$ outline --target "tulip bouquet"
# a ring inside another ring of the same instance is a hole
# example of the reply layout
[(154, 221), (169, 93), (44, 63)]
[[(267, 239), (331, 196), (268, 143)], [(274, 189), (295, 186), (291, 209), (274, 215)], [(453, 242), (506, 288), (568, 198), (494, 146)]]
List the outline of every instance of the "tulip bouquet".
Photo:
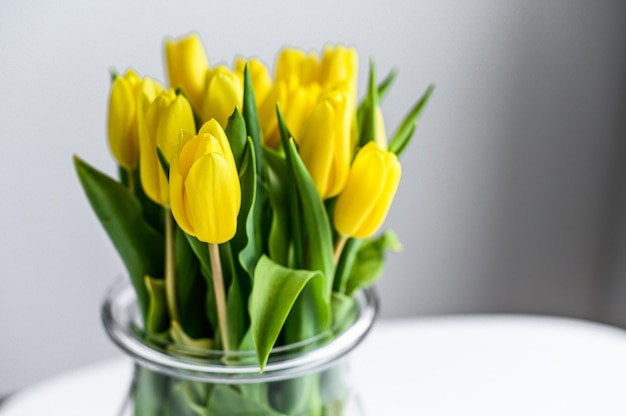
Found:
[[(109, 103), (108, 134), (110, 149), (119, 166), (119, 180), (111, 178), (75, 156), (75, 167), (89, 201), (127, 267), (137, 298), (144, 336), (189, 349), (255, 350), (261, 372), (275, 346), (297, 343), (328, 332), (332, 328), (349, 326), (354, 319), (354, 293), (377, 280), (382, 270), (385, 251), (400, 246), (391, 230), (375, 236), (392, 203), (402, 172), (398, 158), (412, 138), (418, 118), (433, 90), (430, 86), (387, 141), (380, 105), (395, 77), (394, 71), (378, 84), (372, 61), (365, 98), (357, 102), (357, 52), (352, 48), (328, 45), (320, 54), (285, 48), (278, 56), (273, 75), (258, 59), (237, 59), (232, 68), (222, 65), (211, 67), (199, 37), (192, 35), (178, 40), (167, 40), (165, 46), (168, 87), (129, 69), (123, 74), (113, 73)], [(290, 403), (263, 402), (255, 393), (259, 414), (299, 414)], [(195, 397), (188, 408), (219, 406), (208, 399)], [(245, 388), (235, 394), (246, 396)]]

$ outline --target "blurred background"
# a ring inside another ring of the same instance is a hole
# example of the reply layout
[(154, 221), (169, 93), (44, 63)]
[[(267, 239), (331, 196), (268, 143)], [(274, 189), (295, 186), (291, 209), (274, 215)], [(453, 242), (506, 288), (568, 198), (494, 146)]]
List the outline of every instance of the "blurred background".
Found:
[(379, 284), (383, 318), (456, 313), (523, 313), (564, 315), (626, 326), (626, 3), (619, 1), (540, 0), (404, 1), (207, 1), (34, 1), (0, 0), (0, 338), (0, 396), (66, 370), (119, 354), (104, 334), (98, 310), (107, 287), (125, 273), (123, 265), (88, 204), (72, 167), (73, 153), (114, 176), (115, 167), (106, 143), (106, 114), (111, 68), (122, 72), (130, 65), (141, 74), (163, 80), (162, 39), (197, 31), (203, 39), (212, 64), (231, 63), (236, 55), (257, 56), (271, 65), (276, 52), (285, 45), (318, 50), (328, 41), (355, 45), (360, 55), (361, 92), (365, 83), (368, 57), (375, 57), (380, 77), (397, 67), (400, 74), (383, 107), (389, 132), (431, 82), (437, 87), (409, 150), (403, 155), (403, 180), (386, 226), (397, 230), (404, 245), (403, 253), (389, 255), (386, 272)]

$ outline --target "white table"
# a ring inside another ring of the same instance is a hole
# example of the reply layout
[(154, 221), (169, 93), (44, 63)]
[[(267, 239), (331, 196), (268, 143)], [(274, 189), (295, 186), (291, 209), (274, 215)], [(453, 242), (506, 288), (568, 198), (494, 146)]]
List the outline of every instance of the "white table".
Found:
[[(353, 369), (365, 407), (371, 416), (401, 415), (499, 415), (522, 415), (526, 416), (549, 415), (626, 415), (626, 332), (616, 328), (579, 320), (546, 317), (485, 315), (481, 316), (420, 318), (382, 321), (377, 324), (368, 338), (353, 354)], [(118, 358), (73, 371), (31, 387), (10, 398), (0, 412), (2, 416), (40, 415), (115, 415), (126, 392), (131, 375), (131, 361), (126, 358)]]

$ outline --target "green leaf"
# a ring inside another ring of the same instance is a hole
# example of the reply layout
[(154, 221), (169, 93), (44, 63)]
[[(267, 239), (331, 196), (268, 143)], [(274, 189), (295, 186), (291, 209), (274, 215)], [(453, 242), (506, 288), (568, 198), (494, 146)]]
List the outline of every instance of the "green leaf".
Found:
[[(185, 236), (191, 248), (199, 261), (201, 274), (204, 279), (206, 286), (206, 292), (204, 295), (206, 316), (212, 328), (217, 328), (217, 311), (213, 286), (212, 271), (210, 257), (207, 243), (202, 242), (195, 237), (185, 233)], [(216, 332), (214, 336), (218, 335)]]
[(347, 281), (356, 259), (356, 255), (361, 244), (361, 239), (349, 238), (344, 247), (339, 262), (337, 266), (333, 283), (333, 290), (341, 293), (345, 293)]
[(210, 257), (208, 249), (208, 244), (199, 240), (194, 236), (184, 233), (190, 247), (196, 256), (200, 263), (202, 271), (209, 273), (208, 276), (209, 280), (212, 277), (211, 272), (211, 264)]
[(194, 416), (203, 415), (205, 410), (204, 404), (208, 396), (208, 385), (194, 381), (182, 380), (171, 385), (168, 391), (169, 395), (166, 409), (161, 409), (161, 414), (165, 414), (173, 416)]
[(274, 408), (282, 413), (289, 415), (307, 415), (326, 416), (324, 405), (321, 400), (320, 383), (320, 373), (314, 373), (285, 380), (274, 383), (271, 387), (279, 391), (281, 395), (275, 395), (272, 403)]
[[(224, 274), (224, 284), (227, 289), (227, 297), (226, 301), (227, 305), (229, 345), (239, 345), (247, 329), (248, 323), (248, 319), (246, 311), (247, 301), (247, 295), (242, 292), (241, 282), (249, 282), (250, 280), (241, 268), (237, 269), (234, 260), (232, 252), (232, 244), (227, 242), (219, 246), (220, 256)], [(240, 275), (236, 272), (239, 271)]]
[(238, 171), (241, 171), (242, 160), (248, 143), (245, 121), (238, 108), (236, 107), (233, 113), (229, 118), (225, 130), (225, 132), (230, 144)]
[(231, 416), (235, 415), (258, 416), (281, 416), (282, 414), (274, 411), (268, 407), (254, 400), (244, 396), (236, 390), (234, 386), (219, 384), (213, 386), (204, 415), (207, 416)]
[(170, 165), (167, 159), (163, 153), (161, 147), (157, 145), (156, 151), (158, 160), (167, 180), (169, 181), (169, 177)]
[(285, 202), (288, 208), (287, 215), (287, 219), (289, 226), (286, 230), (288, 239), (293, 243), (294, 268), (305, 268), (304, 261), (304, 254), (305, 246), (302, 225), (302, 216), (304, 215), (301, 209), (301, 199), (299, 195), (296, 181), (294, 177), (294, 157), (288, 150), (290, 146), (289, 142), (293, 138), (287, 127), (278, 102), (276, 108), (278, 123), (282, 145), (285, 150), (286, 171), (284, 179), (287, 192)]
[(169, 396), (171, 376), (165, 375), (151, 370), (142, 366), (136, 366), (133, 382), (132, 399), (135, 416), (156, 416), (162, 414)]
[(356, 290), (370, 285), (379, 278), (382, 273), (384, 264), (384, 257), (386, 250), (400, 251), (401, 245), (396, 235), (392, 230), (387, 230), (382, 235), (363, 240), (362, 244), (356, 255), (355, 267), (352, 270), (346, 285), (346, 295), (352, 295)]
[[(393, 69), (381, 83), (379, 83), (377, 89), (378, 101), (382, 102), (387, 95), (397, 75), (397, 70)], [(357, 119), (358, 121), (362, 119), (365, 104), (365, 100), (359, 104), (357, 111)]]
[(242, 111), (246, 126), (247, 136), (251, 137), (254, 144), (254, 149), (255, 153), (257, 174), (261, 176), (263, 171), (261, 155), (261, 150), (262, 140), (254, 91), (248, 65), (246, 64), (244, 71), (244, 78), (243, 107)]
[(207, 350), (214, 347), (214, 343), (212, 339), (208, 338), (198, 338), (192, 337), (184, 331), (178, 322), (174, 321), (173, 320), (169, 333), (175, 345), (171, 345), (168, 349), (169, 352), (181, 355), (190, 355), (191, 351), (184, 348), (176, 348), (176, 344), (185, 347), (189, 347), (192, 349)]
[(355, 322), (358, 314), (358, 306), (354, 297), (337, 292), (333, 292), (331, 301), (333, 320), (332, 327), (334, 333), (339, 334), (343, 332)]
[[(227, 258), (230, 278), (227, 288), (227, 305), (229, 320), (229, 327), (230, 345), (238, 345), (249, 326), (249, 318), (247, 314), (247, 303), (251, 290), (251, 284), (255, 266), (261, 254), (263, 245), (259, 216), (261, 212), (261, 207), (256, 205), (257, 197), (257, 176), (255, 166), (254, 146), (250, 137), (246, 137), (246, 145), (241, 156), (240, 165), (238, 169), (241, 189), (241, 204), (237, 222), (237, 229), (235, 235), (228, 244), (228, 255), (222, 258)], [(220, 250), (225, 252), (225, 246)]]
[[(244, 156), (240, 173), (240, 181), (242, 190), (241, 195), (241, 206), (240, 213), (237, 220), (237, 232), (232, 242), (239, 252), (238, 257), (241, 266), (248, 274), (251, 279), (254, 274), (254, 270), (259, 259), (263, 251), (263, 243), (265, 234), (262, 227), (263, 219), (263, 211), (267, 196), (264, 187), (260, 185), (256, 167), (256, 151), (251, 138), (248, 138), (248, 143), (247, 150)], [(244, 282), (240, 282), (243, 288)]]
[[(150, 199), (146, 194), (142, 186), (139, 169), (129, 172), (125, 169), (119, 166), (120, 178), (122, 183), (128, 188), (131, 188), (142, 207), (142, 214), (146, 222), (147, 222), (157, 231), (162, 234), (164, 233), (164, 225), (165, 211), (163, 207)], [(129, 187), (129, 182), (132, 182), (132, 186)]]
[(291, 139), (286, 152), (293, 163), (293, 173), (301, 205), (303, 225), (306, 235), (306, 240), (309, 252), (307, 269), (320, 271), (325, 279), (325, 297), (329, 300), (332, 292), (332, 281), (334, 273), (333, 246), (330, 224), (325, 207), (313, 182), (304, 164), (297, 153), (295, 141)]
[(183, 230), (176, 226), (174, 235), (175, 259), (175, 277), (176, 291), (180, 325), (187, 334), (193, 338), (205, 338), (211, 336), (210, 326), (205, 312), (206, 308), (205, 301), (206, 283), (201, 274), (199, 261), (190, 245), (187, 237)]
[(266, 256), (261, 256), (255, 271), (253, 288), (249, 304), (252, 334), (261, 368), (264, 368), (271, 350), (291, 309), (299, 295), (307, 285), (311, 285), (315, 310), (315, 318), (328, 327), (330, 321), (330, 300), (324, 296), (324, 279), (321, 273), (317, 271), (299, 270), (286, 268), (276, 263)]
[(289, 176), (287, 172), (286, 160), (276, 152), (267, 148), (263, 148), (264, 156), (267, 168), (267, 175), (269, 200), (272, 210), (272, 217), (270, 230), (268, 238), (268, 249), (269, 257), (278, 263), (284, 266), (290, 266), (289, 255), (291, 228), (290, 221), (290, 212), (294, 212), (290, 208), (288, 185)]
[(149, 300), (148, 310), (145, 319), (145, 327), (148, 333), (160, 333), (166, 331), (169, 326), (169, 316), (166, 303), (165, 286), (164, 279), (154, 279), (147, 275), (145, 277), (145, 286), (148, 292)]
[(228, 330), (230, 345), (239, 345), (245, 334), (248, 327), (248, 317), (246, 312), (247, 298), (244, 294), (241, 287), (240, 280), (241, 279), (234, 277), (228, 290), (227, 300)]
[(409, 126), (407, 130), (406, 129), (402, 135), (394, 136), (395, 137), (399, 137), (394, 145), (389, 151), (396, 154), (399, 158), (404, 151), (412, 139), (417, 127), (416, 123)]
[(359, 145), (362, 147), (370, 141), (375, 141), (376, 133), (376, 109), (379, 104), (378, 90), (376, 86), (376, 75), (375, 64), (372, 58), (370, 61), (370, 68), (367, 94), (362, 104), (362, 108), (361, 118), (359, 121)]
[(137, 295), (139, 305), (144, 319), (147, 315), (149, 304), (149, 297), (144, 280), (145, 275), (156, 277), (163, 276), (164, 242), (163, 236), (144, 220), (141, 205), (136, 197), (121, 184), (90, 166), (75, 155), (74, 162), (76, 171), (89, 201), (96, 214), (123, 260), (126, 266)]
[(397, 75), (397, 69), (392, 69), (385, 79), (378, 85), (377, 92), (378, 98), (380, 103), (386, 97)]
[[(293, 225), (300, 227), (303, 235), (301, 248), (294, 244), (294, 251), (302, 250), (301, 257), (305, 260), (303, 268), (321, 272), (323, 279), (323, 292), (320, 294), (315, 287), (309, 286), (303, 288), (302, 293), (295, 303), (285, 323), (284, 337), (287, 344), (307, 339), (328, 329), (330, 323), (325, 314), (320, 314), (319, 299), (321, 295), (329, 305), (332, 290), (334, 270), (332, 237), (330, 225), (325, 207), (313, 182), (304, 164), (298, 154), (294, 140), (290, 139), (285, 148), (288, 170), (288, 176), (293, 176), (296, 194), (291, 198), (296, 199), (298, 209), (293, 211), (294, 217), (299, 218), (298, 223)], [(306, 257), (303, 257), (305, 246), (307, 250)]]
[(400, 156), (410, 142), (416, 127), (418, 119), (429, 100), (434, 90), (434, 86), (430, 85), (422, 96), (410, 110), (400, 124), (397, 130), (392, 137), (389, 146), (389, 151), (394, 153), (399, 156)]

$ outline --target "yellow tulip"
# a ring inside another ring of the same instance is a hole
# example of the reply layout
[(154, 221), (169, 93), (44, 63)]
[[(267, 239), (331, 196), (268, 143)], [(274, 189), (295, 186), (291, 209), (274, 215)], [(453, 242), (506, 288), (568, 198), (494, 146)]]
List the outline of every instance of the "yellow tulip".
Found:
[(345, 91), (337, 90), (329, 94), (318, 102), (311, 115), (307, 120), (301, 137), (296, 137), (301, 157), (321, 197), (325, 199), (335, 196), (342, 190), (348, 177), (351, 155), (350, 149), (351, 139), (351, 125), (353, 114), (348, 95)]
[[(358, 60), (355, 49), (342, 46), (329, 46), (325, 48), (321, 60), (315, 52), (306, 53), (300, 50), (288, 48), (282, 50), (277, 59), (274, 82), (265, 99), (259, 106), (259, 120), (264, 136), (265, 144), (270, 147), (276, 147), (280, 140), (277, 124), (275, 106), (279, 103), (287, 125), (292, 135), (297, 138), (303, 134), (303, 129), (318, 102), (327, 92), (339, 89), (347, 91), (351, 108), (356, 108), (357, 94)], [(356, 141), (356, 134), (353, 134), (352, 146)], [(355, 120), (351, 121), (355, 133)]]
[(301, 50), (289, 48), (284, 48), (277, 58), (275, 74), (275, 81), (283, 81), (289, 84), (296, 83), (300, 85), (304, 85), (316, 82), (319, 83), (319, 61), (316, 53), (312, 52), (307, 54)]
[(177, 95), (172, 89), (162, 93), (153, 99), (146, 93), (142, 94), (138, 116), (140, 152), (140, 176), (142, 185), (147, 196), (158, 204), (165, 206), (169, 205), (169, 191), (168, 183), (157, 156), (157, 146), (161, 148), (163, 155), (169, 161), (180, 146), (180, 130), (195, 131), (195, 124), (190, 103), (183, 95)]
[(197, 34), (192, 34), (176, 41), (169, 39), (165, 41), (165, 54), (167, 70), (169, 81), (169, 86), (174, 89), (182, 87), (196, 112), (201, 113), (202, 110), (201, 106), (205, 89), (205, 81), (206, 73), (209, 68), (209, 62), (204, 48), (202, 42)]
[(382, 224), (388, 212), (398, 186), (401, 174), (401, 167), (396, 155), (390, 152), (380, 149), (375, 142), (368, 142), (357, 154), (351, 167), (347, 182), (344, 189), (338, 196), (334, 210), (334, 223), (338, 232), (345, 236), (364, 238), (368, 237), (375, 233)]
[(356, 50), (353, 48), (340, 45), (336, 46), (325, 46), (320, 65), (320, 83), (326, 87), (334, 87), (340, 84), (348, 84), (351, 89), (356, 91), (358, 78), (358, 56)]
[(281, 140), (276, 115), (276, 103), (280, 105), (285, 121), (291, 133), (295, 137), (301, 136), (306, 119), (310, 116), (319, 98), (321, 91), (321, 87), (318, 81), (319, 64), (316, 53), (305, 53), (299, 49), (284, 48), (277, 58), (274, 80), (272, 87), (259, 109), (259, 122), (263, 131), (265, 144), (270, 147), (275, 148)]
[(203, 111), (202, 116), (204, 120), (216, 119), (221, 126), (225, 128), (229, 117), (233, 112), (236, 106), (241, 108), (243, 99), (243, 79), (233, 72), (224, 66), (219, 66), (206, 72), (206, 90), (204, 96), (202, 105)]
[(141, 81), (140, 77), (132, 70), (128, 70), (123, 76), (117, 76), (114, 80), (112, 84), (109, 101), (108, 122), (108, 140), (111, 151), (118, 164), (126, 169), (131, 170), (136, 168), (138, 156), (137, 109), (137, 86)]
[(259, 109), (259, 122), (263, 130), (264, 138), (264, 143), (271, 148), (275, 148), (280, 141), (280, 133), (278, 129), (278, 125), (276, 113), (276, 103), (280, 104), (281, 110), (286, 123), (292, 135), (295, 137), (301, 136), (303, 127), (307, 119), (311, 114), (319, 98), (321, 90), (318, 84), (312, 84), (305, 86), (295, 85), (290, 89), (284, 81), (279, 81), (273, 85), (264, 102)]
[(195, 236), (201, 241), (213, 244), (220, 244), (230, 240), (236, 234), (237, 220), (241, 202), (241, 194), (239, 178), (231, 148), (223, 129), (216, 120), (210, 120), (202, 126), (197, 135), (184, 131), (183, 145), (179, 153), (173, 157), (170, 167), (170, 198), (172, 214), (180, 227), (189, 234)]

